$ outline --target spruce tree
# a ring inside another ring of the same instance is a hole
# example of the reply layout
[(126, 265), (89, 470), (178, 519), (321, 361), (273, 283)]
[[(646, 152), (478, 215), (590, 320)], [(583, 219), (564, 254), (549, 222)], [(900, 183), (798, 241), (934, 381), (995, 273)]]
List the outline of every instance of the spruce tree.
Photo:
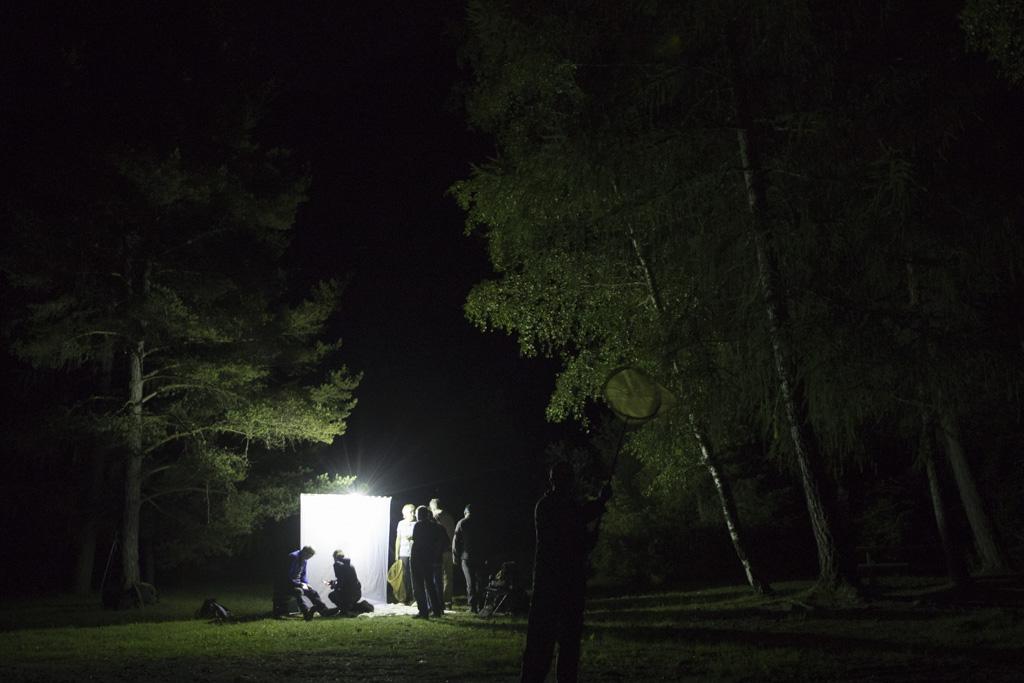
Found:
[(194, 150), (120, 150), (97, 163), (106, 190), (62, 217), (77, 227), (70, 236), (59, 223), (22, 215), (6, 270), (13, 284), (22, 289), (28, 303), (12, 332), (14, 353), (34, 365), (69, 368), (104, 365), (113, 350), (114, 380), (105, 394), (99, 381), (79, 406), (94, 434), (118, 453), (124, 482), (119, 539), (123, 588), (129, 591), (140, 583), (139, 554), (140, 513), (145, 501), (160, 510), (161, 497), (173, 494), (228, 495), (248, 471), (251, 449), (283, 452), (300, 443), (328, 443), (344, 432), (358, 378), (336, 361), (340, 342), (323, 339), (324, 325), (337, 308), (342, 289), (335, 283), (324, 283), (296, 303), (278, 263), (288, 243), (297, 205), (304, 199), (305, 179), (289, 178), (280, 152), (262, 150), (243, 134), (227, 144)]

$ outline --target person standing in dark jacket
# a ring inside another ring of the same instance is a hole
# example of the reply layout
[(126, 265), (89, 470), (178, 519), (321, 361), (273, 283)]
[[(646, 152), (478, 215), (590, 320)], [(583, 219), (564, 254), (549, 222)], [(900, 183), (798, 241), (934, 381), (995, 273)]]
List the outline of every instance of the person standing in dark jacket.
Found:
[(419, 506), (416, 511), (417, 520), (413, 528), (411, 555), (411, 564), (413, 589), (419, 613), (413, 617), (425, 619), (432, 615), (438, 617), (443, 616), (443, 604), (438, 589), (438, 583), (435, 579), (441, 568), (441, 555), (448, 545), (447, 536), (443, 528), (435, 522), (429, 509), (425, 506)]
[[(442, 554), (441, 576), (442, 586), (440, 590), (446, 608), (451, 608), (453, 588), (452, 584), (453, 572), (453, 558), (450, 547), (446, 547)], [(455, 521), (450, 513), (445, 510), (440, 499), (434, 498), (429, 501), (429, 506), (435, 521), (443, 527), (450, 542), (454, 538)]]
[(478, 613), (483, 606), (484, 594), (482, 577), (483, 573), (483, 541), (477, 519), (471, 518), (471, 505), (467, 504), (464, 511), (464, 516), (456, 525), (453, 537), (452, 550), (454, 558), (460, 562), (465, 577), (467, 594), (467, 603), (472, 613)]
[(327, 597), (337, 606), (341, 613), (348, 614), (354, 612), (356, 604), (361, 600), (361, 584), (358, 579), (356, 571), (349, 558), (345, 557), (344, 552), (336, 549), (333, 554), (335, 579), (330, 582), (331, 591)]
[(600, 517), (611, 494), (610, 486), (604, 486), (598, 499), (581, 504), (574, 497), (574, 473), (570, 463), (560, 461), (550, 471), (550, 488), (539, 500), (535, 509), (536, 543), (532, 596), (521, 676), (522, 683), (538, 683), (544, 681), (547, 675), (556, 642), (558, 646), (557, 675), (559, 683), (577, 682), (586, 584), (587, 557), (596, 540), (594, 533), (588, 531), (588, 524)]

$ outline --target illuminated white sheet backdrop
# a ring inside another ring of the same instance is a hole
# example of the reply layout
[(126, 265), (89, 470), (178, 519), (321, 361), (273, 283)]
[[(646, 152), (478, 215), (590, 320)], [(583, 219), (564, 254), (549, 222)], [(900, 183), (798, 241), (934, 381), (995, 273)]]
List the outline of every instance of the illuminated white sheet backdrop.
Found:
[(300, 498), (300, 533), (301, 545), (314, 547), (316, 554), (307, 564), (307, 575), (311, 586), (320, 593), (326, 603), (330, 589), (322, 582), (334, 578), (332, 552), (340, 548), (351, 561), (362, 585), (363, 598), (376, 605), (385, 604), (387, 597), (386, 577), (388, 566), (391, 498), (353, 494), (302, 494)]

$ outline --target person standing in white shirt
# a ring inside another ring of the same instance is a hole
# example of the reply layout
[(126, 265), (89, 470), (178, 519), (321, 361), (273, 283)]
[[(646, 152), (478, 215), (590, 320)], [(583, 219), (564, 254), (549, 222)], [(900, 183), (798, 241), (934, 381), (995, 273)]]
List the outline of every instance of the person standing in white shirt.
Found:
[(413, 600), (412, 571), (411, 564), (413, 527), (414, 529), (416, 506), (410, 503), (402, 507), (403, 519), (397, 524), (395, 547), (395, 556), (401, 561), (403, 573), (403, 579), (402, 583), (404, 596), (397, 596), (400, 601), (407, 605), (411, 604)]

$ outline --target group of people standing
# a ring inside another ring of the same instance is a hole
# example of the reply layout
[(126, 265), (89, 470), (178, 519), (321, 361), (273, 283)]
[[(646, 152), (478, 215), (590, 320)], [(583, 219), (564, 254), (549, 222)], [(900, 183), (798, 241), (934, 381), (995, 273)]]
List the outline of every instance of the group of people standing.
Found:
[[(588, 557), (597, 540), (598, 523), (613, 492), (607, 483), (595, 499), (579, 500), (576, 495), (574, 469), (568, 462), (559, 462), (550, 469), (549, 488), (536, 504), (534, 517), (536, 538), (532, 596), (520, 679), (522, 683), (540, 683), (546, 679), (557, 647), (556, 679), (561, 683), (576, 682), (578, 675)], [(457, 525), (435, 497), (428, 506), (404, 505), (403, 518), (397, 525), (395, 547), (396, 560), (389, 571), (388, 580), (398, 601), (409, 605), (415, 598), (417, 613), (414, 618), (426, 619), (442, 616), (446, 607), (451, 607), (454, 560), (458, 559), (465, 575), (469, 608), (475, 613), (483, 607), (483, 534), (468, 505)], [(357, 611), (362, 590), (354, 569), (342, 551), (334, 551), (335, 578), (329, 598), (338, 606), (329, 610), (307, 581), (306, 562), (315, 552), (308, 546), (289, 554), (290, 566), (279, 589), (275, 589), (275, 612), (279, 595), (296, 599), (308, 620), (318, 611), (325, 616)], [(312, 607), (304, 607), (302, 596), (310, 600)]]
[(451, 514), (444, 510), (440, 500), (434, 497), (427, 506), (407, 504), (402, 508), (403, 518), (396, 527), (395, 551), (396, 561), (389, 573), (389, 581), (399, 602), (411, 604), (414, 599), (418, 608), (414, 618), (442, 617), (445, 609), (451, 607), (454, 567), (456, 558), (460, 562), (466, 581), (468, 603), (474, 614), (480, 610), (483, 601), (482, 580), (483, 564), (480, 549), (482, 539), (470, 505), (465, 506), (463, 518), (456, 523)]
[[(545, 680), (554, 659), (557, 679), (560, 683), (570, 683), (578, 679), (588, 558), (597, 541), (600, 520), (612, 495), (610, 483), (604, 485), (595, 499), (579, 499), (573, 465), (565, 461), (554, 464), (549, 473), (549, 488), (537, 502), (534, 512), (536, 539), (532, 596), (520, 677), (521, 683), (539, 683)], [(414, 596), (418, 612), (414, 617), (426, 619), (442, 615), (445, 607), (451, 605), (451, 579), (455, 559), (461, 564), (466, 579), (467, 599), (471, 610), (476, 614), (483, 606), (484, 592), (483, 533), (468, 504), (463, 517), (456, 525), (437, 499), (432, 499), (429, 506), (405, 505), (396, 532), (395, 550), (397, 559), (388, 576), (397, 599), (410, 605)]]

